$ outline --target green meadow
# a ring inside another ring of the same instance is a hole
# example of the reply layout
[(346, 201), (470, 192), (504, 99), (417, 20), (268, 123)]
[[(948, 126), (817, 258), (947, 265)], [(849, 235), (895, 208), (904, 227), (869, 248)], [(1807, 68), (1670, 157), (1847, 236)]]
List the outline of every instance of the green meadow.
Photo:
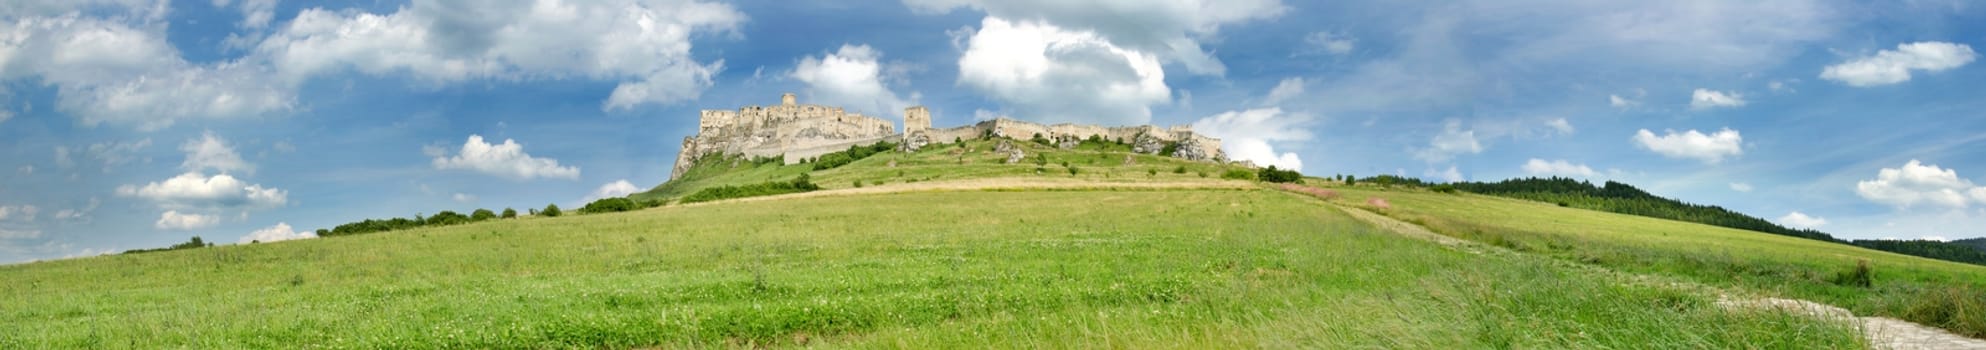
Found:
[[(985, 348), (1864, 348), (1864, 340), (1852, 325), (1772, 311), (1732, 310), (1716, 306), (1717, 294), (1569, 263), (1551, 254), (1484, 254), (1394, 235), (1350, 218), (1321, 200), (1268, 189), (1151, 191), (964, 191), (824, 196), (773, 201), (734, 201), (577, 216), (505, 220), (301, 241), (286, 241), (0, 266), (0, 348), (650, 348), (651, 347)], [(1643, 238), (1634, 232), (1564, 235), (1576, 241), (1659, 255), (1663, 244), (1709, 244), (1708, 229), (1491, 199), (1345, 190), (1350, 196), (1384, 195), (1407, 215), (1509, 231), (1510, 241), (1551, 243), (1553, 230), (1599, 231), (1586, 223), (1648, 225), (1621, 229), (1669, 235)], [(1840, 253), (1873, 258), (1879, 286), (1904, 276), (1970, 278), (1976, 270), (1860, 251)], [(821, 183), (940, 177), (912, 156), (899, 160), (900, 179), (888, 167), (868, 166), (816, 172)], [(1757, 251), (1724, 242), (1704, 250), (1733, 259), (1800, 262), (1802, 256), (1831, 256), (1835, 250), (1804, 253), (1800, 245)], [(1144, 161), (1090, 177), (1199, 179), (1197, 172), (1170, 173), (1171, 163)], [(1515, 220), (1508, 229), (1472, 220), (1542, 209), (1543, 216)], [(1662, 267), (1632, 268), (1603, 253), (1598, 265), (1651, 274), (1670, 274)], [(1812, 262), (1828, 271), (1841, 268), (1848, 257)], [(776, 165), (757, 169), (778, 178)]]
[[(1857, 314), (1894, 317), (1974, 337), (1986, 336), (1986, 267), (1903, 255), (1841, 244), (1706, 225), (1561, 207), (1553, 204), (1470, 194), (1445, 194), (1416, 189), (1375, 186), (1344, 186), (1317, 180), (1340, 194), (1337, 203), (1366, 209), (1427, 227), (1441, 234), (1625, 272), (1676, 277), (1710, 285), (1773, 296), (1811, 300), (1851, 309)], [(1389, 205), (1383, 209), (1369, 203), (1372, 198), (1383, 198)], [(1866, 278), (1856, 278), (1858, 267), (1866, 266)]]

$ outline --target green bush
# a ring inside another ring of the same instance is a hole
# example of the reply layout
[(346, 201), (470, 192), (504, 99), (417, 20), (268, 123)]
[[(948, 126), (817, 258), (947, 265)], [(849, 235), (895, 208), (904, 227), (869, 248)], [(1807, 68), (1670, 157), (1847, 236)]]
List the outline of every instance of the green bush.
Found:
[(548, 217), (557, 217), (562, 215), (562, 212), (559, 207), (554, 204), (548, 204), (548, 206), (542, 210), (539, 211), (539, 214)]
[(509, 219), (516, 218), (518, 215), (517, 211), (511, 208), (506, 208), (501, 212), (500, 218)]
[(616, 197), (614, 198), (605, 198), (597, 200), (587, 204), (578, 211), (581, 213), (589, 214), (598, 213), (623, 212), (641, 209), (643, 206), (631, 199), (623, 197)]
[(452, 211), (442, 211), (434, 215), (425, 219), (424, 225), (429, 226), (441, 226), (461, 224), (472, 222), (471, 217)]
[(1177, 167), (1172, 171), (1175, 174), (1185, 174), (1187, 171), (1186, 167), (1182, 165)]
[(847, 150), (822, 155), (814, 161), (813, 170), (824, 170), (842, 166), (873, 155), (891, 151), (895, 149), (898, 144), (889, 142), (879, 142), (865, 146), (852, 146)]
[(820, 156), (813, 164), (813, 170), (824, 170), (842, 166), (853, 162), (854, 160), (847, 153), (837, 152)]
[(1437, 185), (1429, 188), (1431, 191), (1439, 193), (1452, 194), (1458, 192), (1457, 188), (1453, 185), (1449, 184), (1444, 184), (1440, 185)]
[[(680, 203), (693, 203), (736, 198), (740, 198), (804, 192), (819, 190), (818, 186), (810, 182), (810, 176), (804, 174), (792, 181), (780, 182), (770, 182), (738, 186), (723, 186), (704, 189), (683, 198)], [(858, 188), (861, 181), (856, 181)]]
[(483, 221), (497, 218), (496, 212), (486, 209), (477, 209), (470, 214), (471, 221)]
[(1300, 172), (1293, 170), (1278, 169), (1276, 166), (1272, 165), (1258, 170), (1257, 178), (1263, 181), (1278, 183), (1301, 183), (1302, 181)]
[(1244, 180), (1255, 180), (1257, 173), (1249, 171), (1245, 169), (1229, 169), (1222, 173), (1221, 178), (1225, 179)]

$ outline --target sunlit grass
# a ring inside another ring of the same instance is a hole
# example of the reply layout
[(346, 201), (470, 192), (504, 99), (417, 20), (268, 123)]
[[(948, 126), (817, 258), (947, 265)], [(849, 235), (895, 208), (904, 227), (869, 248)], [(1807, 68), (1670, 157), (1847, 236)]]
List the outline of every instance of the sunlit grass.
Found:
[(335, 238), (0, 266), (0, 348), (308, 348), (556, 348), (799, 345), (866, 348), (999, 347), (1222, 348), (1243, 347), (1354, 348), (1857, 348), (1861, 342), (1852, 326), (1776, 313), (1729, 312), (1713, 305), (1714, 295), (1636, 283), (1524, 255), (1480, 255), (1379, 232), (1313, 200), (1269, 191), (1064, 191), (1056, 192), (938, 192), (832, 197), (661, 208), (625, 213), (499, 221)]

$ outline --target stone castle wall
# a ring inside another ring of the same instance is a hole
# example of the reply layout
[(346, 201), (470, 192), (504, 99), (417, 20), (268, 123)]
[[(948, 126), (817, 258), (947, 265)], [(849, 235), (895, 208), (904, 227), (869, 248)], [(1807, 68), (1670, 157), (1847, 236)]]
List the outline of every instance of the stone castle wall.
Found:
[(671, 174), (671, 180), (679, 177), (700, 157), (715, 154), (737, 155), (749, 158), (783, 156), (787, 164), (860, 145), (867, 145), (879, 142), (905, 142), (917, 145), (978, 139), (987, 135), (1026, 140), (1038, 135), (1055, 140), (1087, 139), (1094, 135), (1108, 140), (1136, 143), (1138, 152), (1158, 153), (1157, 144), (1173, 143), (1178, 145), (1177, 157), (1194, 160), (1225, 161), (1220, 148), (1220, 140), (1195, 133), (1187, 126), (1161, 128), (1154, 126), (1105, 127), (1092, 125), (1064, 124), (1047, 125), (1004, 118), (983, 121), (972, 125), (941, 129), (932, 128), (930, 112), (923, 105), (905, 109), (901, 133), (892, 121), (845, 111), (840, 107), (800, 104), (792, 93), (782, 95), (781, 104), (770, 106), (747, 106), (734, 110), (702, 110), (700, 116), (698, 134), (685, 138)]

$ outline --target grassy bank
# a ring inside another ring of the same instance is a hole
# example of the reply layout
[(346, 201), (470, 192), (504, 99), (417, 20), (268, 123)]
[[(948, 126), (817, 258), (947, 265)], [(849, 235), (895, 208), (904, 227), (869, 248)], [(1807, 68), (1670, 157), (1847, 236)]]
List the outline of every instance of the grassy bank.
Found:
[[(1976, 337), (1986, 336), (1986, 268), (1860, 248), (1855, 246), (1690, 223), (1561, 207), (1553, 204), (1466, 194), (1446, 194), (1410, 189), (1388, 190), (1371, 186), (1329, 188), (1340, 193), (1338, 203), (1362, 207), (1426, 227), (1443, 234), (1623, 271), (1683, 277), (1702, 283), (1828, 303), (1853, 310), (1858, 314), (1895, 317)], [(1384, 209), (1371, 204), (1370, 198), (1383, 198), (1388, 204)], [(1868, 274), (1857, 271), (1866, 262)]]
[(1268, 191), (935, 192), (728, 203), (582, 216), (501, 221), (336, 238), (80, 259), (0, 267), (0, 348), (238, 347), (485, 348), (806, 345), (838, 347), (1107, 347), (1140, 348), (1273, 347), (1346, 348), (1858, 348), (1862, 342), (1850, 326), (1773, 313), (1726, 312), (1697, 292), (1631, 283), (1529, 256), (1473, 254), (1379, 232), (1315, 202)]

